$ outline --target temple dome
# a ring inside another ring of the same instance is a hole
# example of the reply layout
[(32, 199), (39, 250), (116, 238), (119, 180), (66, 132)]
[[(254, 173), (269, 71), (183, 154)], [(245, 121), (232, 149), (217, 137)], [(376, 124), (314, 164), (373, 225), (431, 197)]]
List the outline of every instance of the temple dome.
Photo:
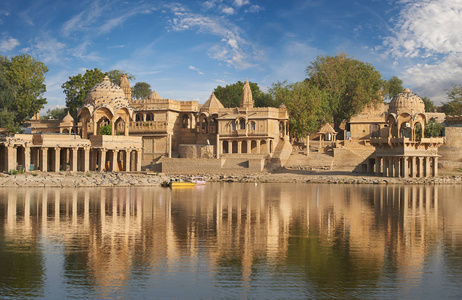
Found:
[(425, 113), (425, 105), (422, 99), (417, 94), (413, 93), (408, 89), (406, 88), (404, 91), (396, 95), (391, 101), (389, 105), (389, 112), (399, 114), (402, 112)]
[(68, 111), (66, 116), (62, 119), (62, 122), (74, 122), (74, 118), (69, 114), (69, 111)]
[(149, 100), (160, 100), (162, 99), (160, 95), (155, 91), (152, 91), (152, 92), (148, 97)]
[(106, 75), (104, 79), (101, 83), (97, 84), (88, 92), (86, 97), (83, 102), (83, 107), (92, 107), (91, 110), (95, 110), (101, 107), (107, 107), (115, 113), (122, 108), (128, 108), (130, 107), (128, 99), (125, 96), (123, 89), (119, 86), (113, 83), (109, 79)]

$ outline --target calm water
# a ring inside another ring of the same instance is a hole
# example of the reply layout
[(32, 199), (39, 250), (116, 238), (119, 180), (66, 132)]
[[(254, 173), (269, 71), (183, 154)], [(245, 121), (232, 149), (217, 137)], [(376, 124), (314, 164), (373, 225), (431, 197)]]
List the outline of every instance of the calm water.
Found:
[(462, 186), (394, 186), (348, 185), (211, 183), (203, 187), (175, 189), (161, 188), (0, 189), (0, 299), (42, 298), (51, 299), (74, 298), (134, 298), (138, 299), (167, 298), (269, 298), (273, 299), (328, 298), (459, 298), (462, 292)]

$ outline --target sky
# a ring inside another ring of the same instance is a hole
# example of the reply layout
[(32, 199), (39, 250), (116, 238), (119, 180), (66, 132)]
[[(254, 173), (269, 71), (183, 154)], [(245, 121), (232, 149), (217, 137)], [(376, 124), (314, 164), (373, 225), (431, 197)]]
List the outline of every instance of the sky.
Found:
[(0, 54), (10, 57), (22, 54), (28, 54), (47, 65), (46, 86), (47, 109), (65, 106), (65, 98), (61, 86), (68, 78), (89, 69), (98, 68), (105, 72), (114, 69), (121, 69), (135, 76), (131, 83), (146, 82), (164, 98), (179, 100), (196, 100), (203, 104), (217, 86), (248, 80), (256, 83), (265, 91), (278, 81), (297, 82), (307, 78), (306, 69), (318, 56), (335, 55), (342, 52), (355, 59), (371, 64), (387, 79), (395, 75), (403, 81), (403, 86), (423, 97), (428, 97), (438, 105), (447, 100), (446, 92), (456, 84), (462, 84), (462, 0), (285, 0), (187, 0), (180, 1), (94, 0), (86, 1), (2, 0), (0, 7)]

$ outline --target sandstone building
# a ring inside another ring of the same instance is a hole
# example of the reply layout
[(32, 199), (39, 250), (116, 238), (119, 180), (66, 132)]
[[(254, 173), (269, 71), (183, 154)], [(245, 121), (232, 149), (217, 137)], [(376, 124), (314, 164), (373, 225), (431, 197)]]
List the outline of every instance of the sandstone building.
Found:
[[(0, 140), (0, 171), (8, 171), (19, 166), (27, 170), (58, 171), (62, 170), (79, 171), (107, 170), (114, 171), (131, 171), (154, 168), (160, 164), (163, 171), (173, 171), (188, 168), (193, 172), (216, 171), (221, 168), (260, 171), (266, 166), (282, 166), (288, 159), (292, 149), (288, 137), (288, 112), (284, 105), (278, 108), (267, 107), (255, 108), (248, 80), (244, 85), (240, 108), (225, 108), (213, 93), (203, 106), (196, 101), (180, 101), (162, 98), (155, 90), (147, 99), (135, 100), (131, 98), (131, 87), (125, 75), (121, 78), (120, 86), (111, 83), (107, 77), (90, 90), (78, 113), (78, 123), (69, 114), (62, 120), (39, 120), (38, 117), (30, 121), (31, 135), (17, 135)], [(100, 129), (108, 124), (112, 127), (111, 135), (100, 135)], [(188, 160), (186, 166), (182, 158)]]

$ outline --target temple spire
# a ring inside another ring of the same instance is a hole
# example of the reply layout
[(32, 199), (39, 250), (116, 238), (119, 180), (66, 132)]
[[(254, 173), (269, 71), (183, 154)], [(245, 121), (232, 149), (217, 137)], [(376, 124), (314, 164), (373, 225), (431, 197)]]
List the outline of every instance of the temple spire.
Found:
[(253, 108), (254, 106), (254, 104), (251, 90), (250, 85), (248, 81), (248, 79), (247, 78), (245, 84), (244, 82), (243, 90), (241, 96), (240, 107), (243, 108)]

